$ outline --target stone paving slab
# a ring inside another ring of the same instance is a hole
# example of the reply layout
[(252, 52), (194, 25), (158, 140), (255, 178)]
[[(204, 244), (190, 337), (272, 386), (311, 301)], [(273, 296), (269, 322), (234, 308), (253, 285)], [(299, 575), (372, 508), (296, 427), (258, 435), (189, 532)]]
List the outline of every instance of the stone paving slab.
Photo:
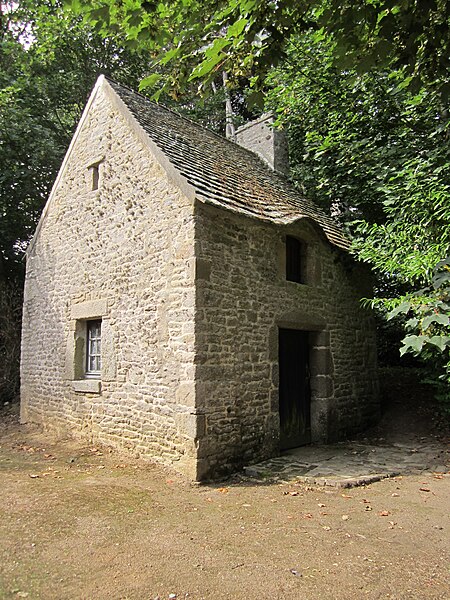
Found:
[(381, 479), (398, 475), (423, 472), (450, 473), (450, 456), (448, 444), (423, 442), (411, 443), (378, 444), (355, 442), (346, 442), (334, 445), (310, 445), (286, 451), (282, 455), (245, 468), (245, 475), (259, 479), (268, 479), (291, 483), (296, 481), (315, 485), (347, 488), (372, 483)]

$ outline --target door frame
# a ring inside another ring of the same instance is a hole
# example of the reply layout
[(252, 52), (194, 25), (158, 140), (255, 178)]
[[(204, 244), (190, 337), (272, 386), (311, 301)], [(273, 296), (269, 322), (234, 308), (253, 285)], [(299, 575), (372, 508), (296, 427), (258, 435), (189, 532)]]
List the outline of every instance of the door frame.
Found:
[[(310, 346), (309, 331), (305, 330), (278, 327), (279, 339), (279, 406), (280, 428), (280, 450), (286, 450), (311, 443), (311, 398), (309, 365), (310, 359)], [(284, 380), (284, 395), (282, 392)], [(283, 382), (282, 376), (284, 372)]]
[(308, 332), (309, 342), (310, 399), (311, 443), (327, 443), (329, 439), (329, 433), (332, 429), (336, 414), (334, 399), (333, 373), (334, 369), (331, 350), (330, 334), (323, 321), (307, 318), (303, 315), (289, 315), (279, 320), (271, 330), (270, 341), (270, 355), (273, 376), (272, 380), (275, 388), (272, 392), (272, 409), (278, 419), (278, 436), (280, 436), (280, 428), (279, 417), (280, 413), (279, 398), (279, 329), (293, 329)]

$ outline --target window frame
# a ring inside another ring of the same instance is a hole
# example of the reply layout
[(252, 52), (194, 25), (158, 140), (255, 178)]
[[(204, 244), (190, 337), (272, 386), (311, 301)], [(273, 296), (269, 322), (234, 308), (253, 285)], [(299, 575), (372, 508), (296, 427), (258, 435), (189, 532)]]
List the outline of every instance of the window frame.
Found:
[(300, 284), (307, 284), (307, 246), (304, 241), (292, 235), (286, 235), (285, 244), (286, 244), (285, 253), (285, 276), (286, 280), (292, 282)]
[[(85, 365), (85, 372), (84, 374), (86, 379), (101, 379), (102, 359), (101, 349), (102, 335), (102, 319), (92, 319), (90, 320), (86, 320), (86, 342)], [(92, 358), (98, 367), (99, 368), (91, 369), (91, 364)], [(91, 350), (95, 346), (95, 351)], [(96, 328), (98, 328), (98, 333), (96, 332)]]

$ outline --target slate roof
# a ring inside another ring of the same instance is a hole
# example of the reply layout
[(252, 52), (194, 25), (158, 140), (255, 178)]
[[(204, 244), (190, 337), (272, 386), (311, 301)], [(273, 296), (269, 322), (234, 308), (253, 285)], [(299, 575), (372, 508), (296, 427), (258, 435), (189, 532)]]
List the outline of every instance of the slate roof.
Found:
[(175, 168), (193, 187), (199, 200), (245, 215), (280, 224), (287, 224), (302, 218), (310, 219), (319, 225), (330, 242), (337, 247), (348, 249), (350, 244), (338, 224), (312, 202), (302, 197), (283, 175), (273, 172), (257, 155), (162, 106), (154, 103), (143, 96), (109, 79), (108, 83), (122, 100), (140, 125)]

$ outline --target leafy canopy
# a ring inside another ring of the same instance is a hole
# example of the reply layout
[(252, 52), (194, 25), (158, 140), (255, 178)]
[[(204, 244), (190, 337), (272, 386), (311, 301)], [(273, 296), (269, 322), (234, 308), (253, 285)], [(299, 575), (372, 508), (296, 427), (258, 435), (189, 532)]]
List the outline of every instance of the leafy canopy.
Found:
[(1, 2), (0, 7), (0, 163), (2, 167), (0, 177), (0, 280), (22, 274), (21, 257), (24, 245), (32, 234), (86, 100), (96, 78), (102, 72), (136, 87), (146, 71), (147, 60), (125, 49), (116, 38), (104, 39), (83, 23), (81, 18), (63, 12), (62, 3), (49, 0), (21, 0), (21, 2)]
[[(251, 78), (256, 91), (263, 86), (266, 74), (285, 56), (286, 45), (292, 36), (313, 29), (317, 40), (327, 38), (333, 41), (332, 53), (335, 66), (340, 69), (356, 68), (359, 73), (374, 67), (401, 69), (404, 82), (416, 91), (425, 84), (437, 87), (443, 95), (449, 93), (448, 71), (450, 66), (449, 37), (450, 3), (444, 0), (176, 0), (66, 0), (75, 10), (79, 11), (105, 35), (121, 31), (133, 47), (145, 46), (152, 55), (154, 72), (143, 81), (142, 85), (166, 89), (182, 89), (187, 82), (198, 81), (202, 88), (213, 79), (217, 71), (226, 70), (231, 78), (243, 76)], [(157, 65), (170, 66), (163, 81)]]
[[(351, 69), (337, 70), (331, 41), (327, 39), (317, 40), (315, 31), (290, 39), (284, 61), (266, 77), (268, 106), (278, 114), (278, 124), (289, 132), (291, 175), (296, 186), (343, 222), (353, 233), (353, 250), (359, 259), (369, 263), (376, 275), (376, 299), (370, 303), (384, 314), (399, 306), (403, 308), (392, 313), (404, 328), (402, 351), (424, 359), (432, 381), (439, 389), (439, 395), (450, 403), (450, 353), (449, 300), (450, 282), (448, 262), (450, 247), (450, 162), (448, 102), (435, 86), (422, 87), (417, 93), (405, 83), (403, 70), (377, 68), (363, 74)], [(402, 319), (403, 312), (408, 312), (409, 319)]]

